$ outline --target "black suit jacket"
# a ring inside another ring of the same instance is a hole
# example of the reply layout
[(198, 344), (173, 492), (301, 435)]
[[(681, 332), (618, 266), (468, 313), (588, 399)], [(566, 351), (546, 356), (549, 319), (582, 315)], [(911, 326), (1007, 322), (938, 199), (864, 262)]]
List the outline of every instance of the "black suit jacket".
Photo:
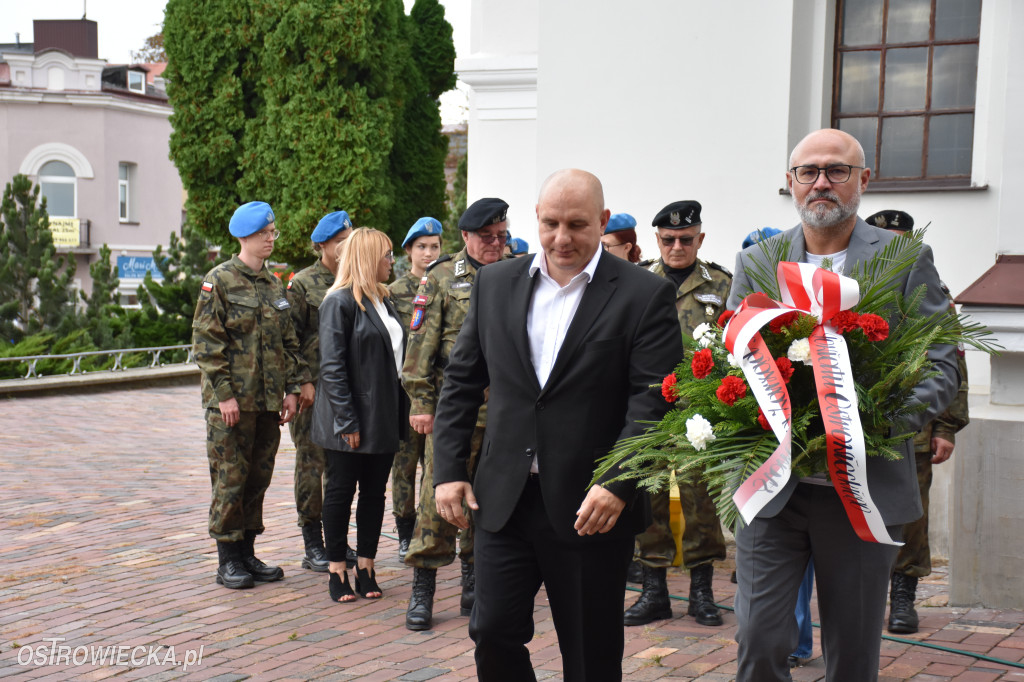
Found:
[[(352, 451), (342, 438), (343, 434), (360, 432), (360, 445), (354, 451), (368, 453), (394, 453), (407, 432), (408, 398), (400, 384), (390, 335), (370, 300), (363, 298), (364, 311), (359, 308), (348, 288), (330, 292), (324, 299), (319, 309), (320, 374), (313, 408), (311, 438), (317, 445), (334, 450)], [(384, 299), (385, 307), (403, 328), (403, 341), (406, 335), (397, 313), (388, 299)]]
[(562, 538), (575, 543), (632, 535), (643, 529), (643, 505), (635, 503), (635, 481), (610, 482), (606, 487), (628, 503), (623, 515), (611, 532), (582, 538), (572, 528), (598, 461), (621, 438), (639, 434), (648, 427), (638, 422), (659, 420), (670, 406), (660, 394), (660, 382), (682, 359), (682, 343), (674, 306), (675, 294), (670, 282), (622, 260), (602, 253), (593, 278), (585, 290), (545, 386), (540, 387), (530, 356), (526, 316), (537, 276), (530, 277), (531, 258), (502, 261), (479, 270), (469, 312), (450, 357), (434, 421), (434, 484), (467, 480), (466, 465), (477, 410), (489, 385), (488, 422), (473, 487), (480, 507), (473, 521), (488, 531), (499, 532), (510, 517), (523, 490), (534, 453), (538, 453), (541, 488), (549, 519)]

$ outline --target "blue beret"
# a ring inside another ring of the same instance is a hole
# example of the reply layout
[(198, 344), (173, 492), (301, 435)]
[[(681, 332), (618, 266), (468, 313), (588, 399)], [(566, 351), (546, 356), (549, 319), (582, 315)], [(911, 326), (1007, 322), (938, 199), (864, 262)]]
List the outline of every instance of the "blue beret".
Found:
[(419, 237), (437, 235), (441, 235), (442, 231), (442, 224), (437, 220), (431, 217), (422, 217), (410, 228), (401, 246), (405, 248)]
[(511, 247), (511, 255), (527, 254), (529, 250), (529, 246), (527, 242), (520, 238), (513, 238), (506, 243)]
[(339, 233), (352, 227), (352, 223), (346, 211), (337, 211), (325, 215), (318, 223), (311, 236), (311, 241), (318, 244), (327, 242)]
[(684, 200), (671, 203), (663, 208), (656, 216), (652, 222), (652, 226), (670, 229), (682, 229), (701, 224), (701, 203), (691, 200)]
[(499, 223), (506, 220), (508, 204), (501, 199), (493, 198), (484, 198), (476, 201), (468, 207), (459, 220), (458, 226), (460, 230), (473, 232), (489, 225)]
[(232, 236), (240, 238), (249, 236), (261, 230), (275, 221), (275, 216), (269, 204), (265, 202), (253, 201), (242, 205), (235, 210), (229, 222), (229, 231)]
[(770, 227), (763, 227), (748, 234), (743, 241), (742, 246), (744, 249), (752, 245), (776, 235), (781, 234), (782, 230)]
[(634, 217), (627, 213), (620, 213), (611, 215), (604, 233), (607, 234), (625, 230), (634, 229), (637, 223)]

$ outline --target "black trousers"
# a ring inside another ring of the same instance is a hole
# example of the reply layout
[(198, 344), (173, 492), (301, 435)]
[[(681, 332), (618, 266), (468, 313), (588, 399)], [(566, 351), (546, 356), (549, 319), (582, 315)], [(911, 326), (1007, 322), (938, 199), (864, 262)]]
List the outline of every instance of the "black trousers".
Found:
[(563, 662), (564, 679), (570, 682), (620, 681), (624, 642), (623, 601), (626, 570), (633, 548), (632, 536), (582, 544), (566, 543), (557, 536), (547, 516), (537, 479), (531, 477), (507, 525), (496, 534), (476, 527), (476, 599), (468, 630), (476, 645), (475, 655), (478, 679), (484, 682), (522, 682), (536, 679), (526, 645), (534, 635), (534, 600), (542, 582), (546, 587)]
[(356, 511), (357, 542), (356, 551), (358, 556), (371, 559), (375, 558), (383, 522), (387, 481), (393, 464), (394, 454), (354, 453), (326, 449), (326, 482), (322, 513), (326, 552), (329, 561), (340, 562), (345, 560), (345, 556), (352, 501), (358, 484), (359, 494)]

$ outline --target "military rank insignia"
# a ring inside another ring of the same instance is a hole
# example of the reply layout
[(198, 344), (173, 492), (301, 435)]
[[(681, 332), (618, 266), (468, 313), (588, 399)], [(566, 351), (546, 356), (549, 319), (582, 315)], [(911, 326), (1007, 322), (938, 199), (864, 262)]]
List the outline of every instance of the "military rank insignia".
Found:
[(413, 302), (415, 306), (411, 320), (410, 327), (410, 331), (417, 331), (423, 324), (425, 317), (425, 307), (427, 303), (427, 295), (417, 295)]
[(456, 262), (454, 270), (454, 276), (460, 276), (465, 275), (467, 271), (466, 266), (466, 262), (464, 258)]

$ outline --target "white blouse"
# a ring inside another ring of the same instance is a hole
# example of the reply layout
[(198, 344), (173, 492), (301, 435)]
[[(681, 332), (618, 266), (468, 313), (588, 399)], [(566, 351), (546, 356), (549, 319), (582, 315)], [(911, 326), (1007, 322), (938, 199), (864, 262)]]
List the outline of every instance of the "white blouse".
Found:
[(375, 309), (387, 329), (390, 336), (396, 364), (396, 368), (397, 374), (400, 380), (404, 361), (404, 353), (403, 330), (400, 322), (392, 316), (385, 305), (382, 300), (377, 300), (373, 302)]

